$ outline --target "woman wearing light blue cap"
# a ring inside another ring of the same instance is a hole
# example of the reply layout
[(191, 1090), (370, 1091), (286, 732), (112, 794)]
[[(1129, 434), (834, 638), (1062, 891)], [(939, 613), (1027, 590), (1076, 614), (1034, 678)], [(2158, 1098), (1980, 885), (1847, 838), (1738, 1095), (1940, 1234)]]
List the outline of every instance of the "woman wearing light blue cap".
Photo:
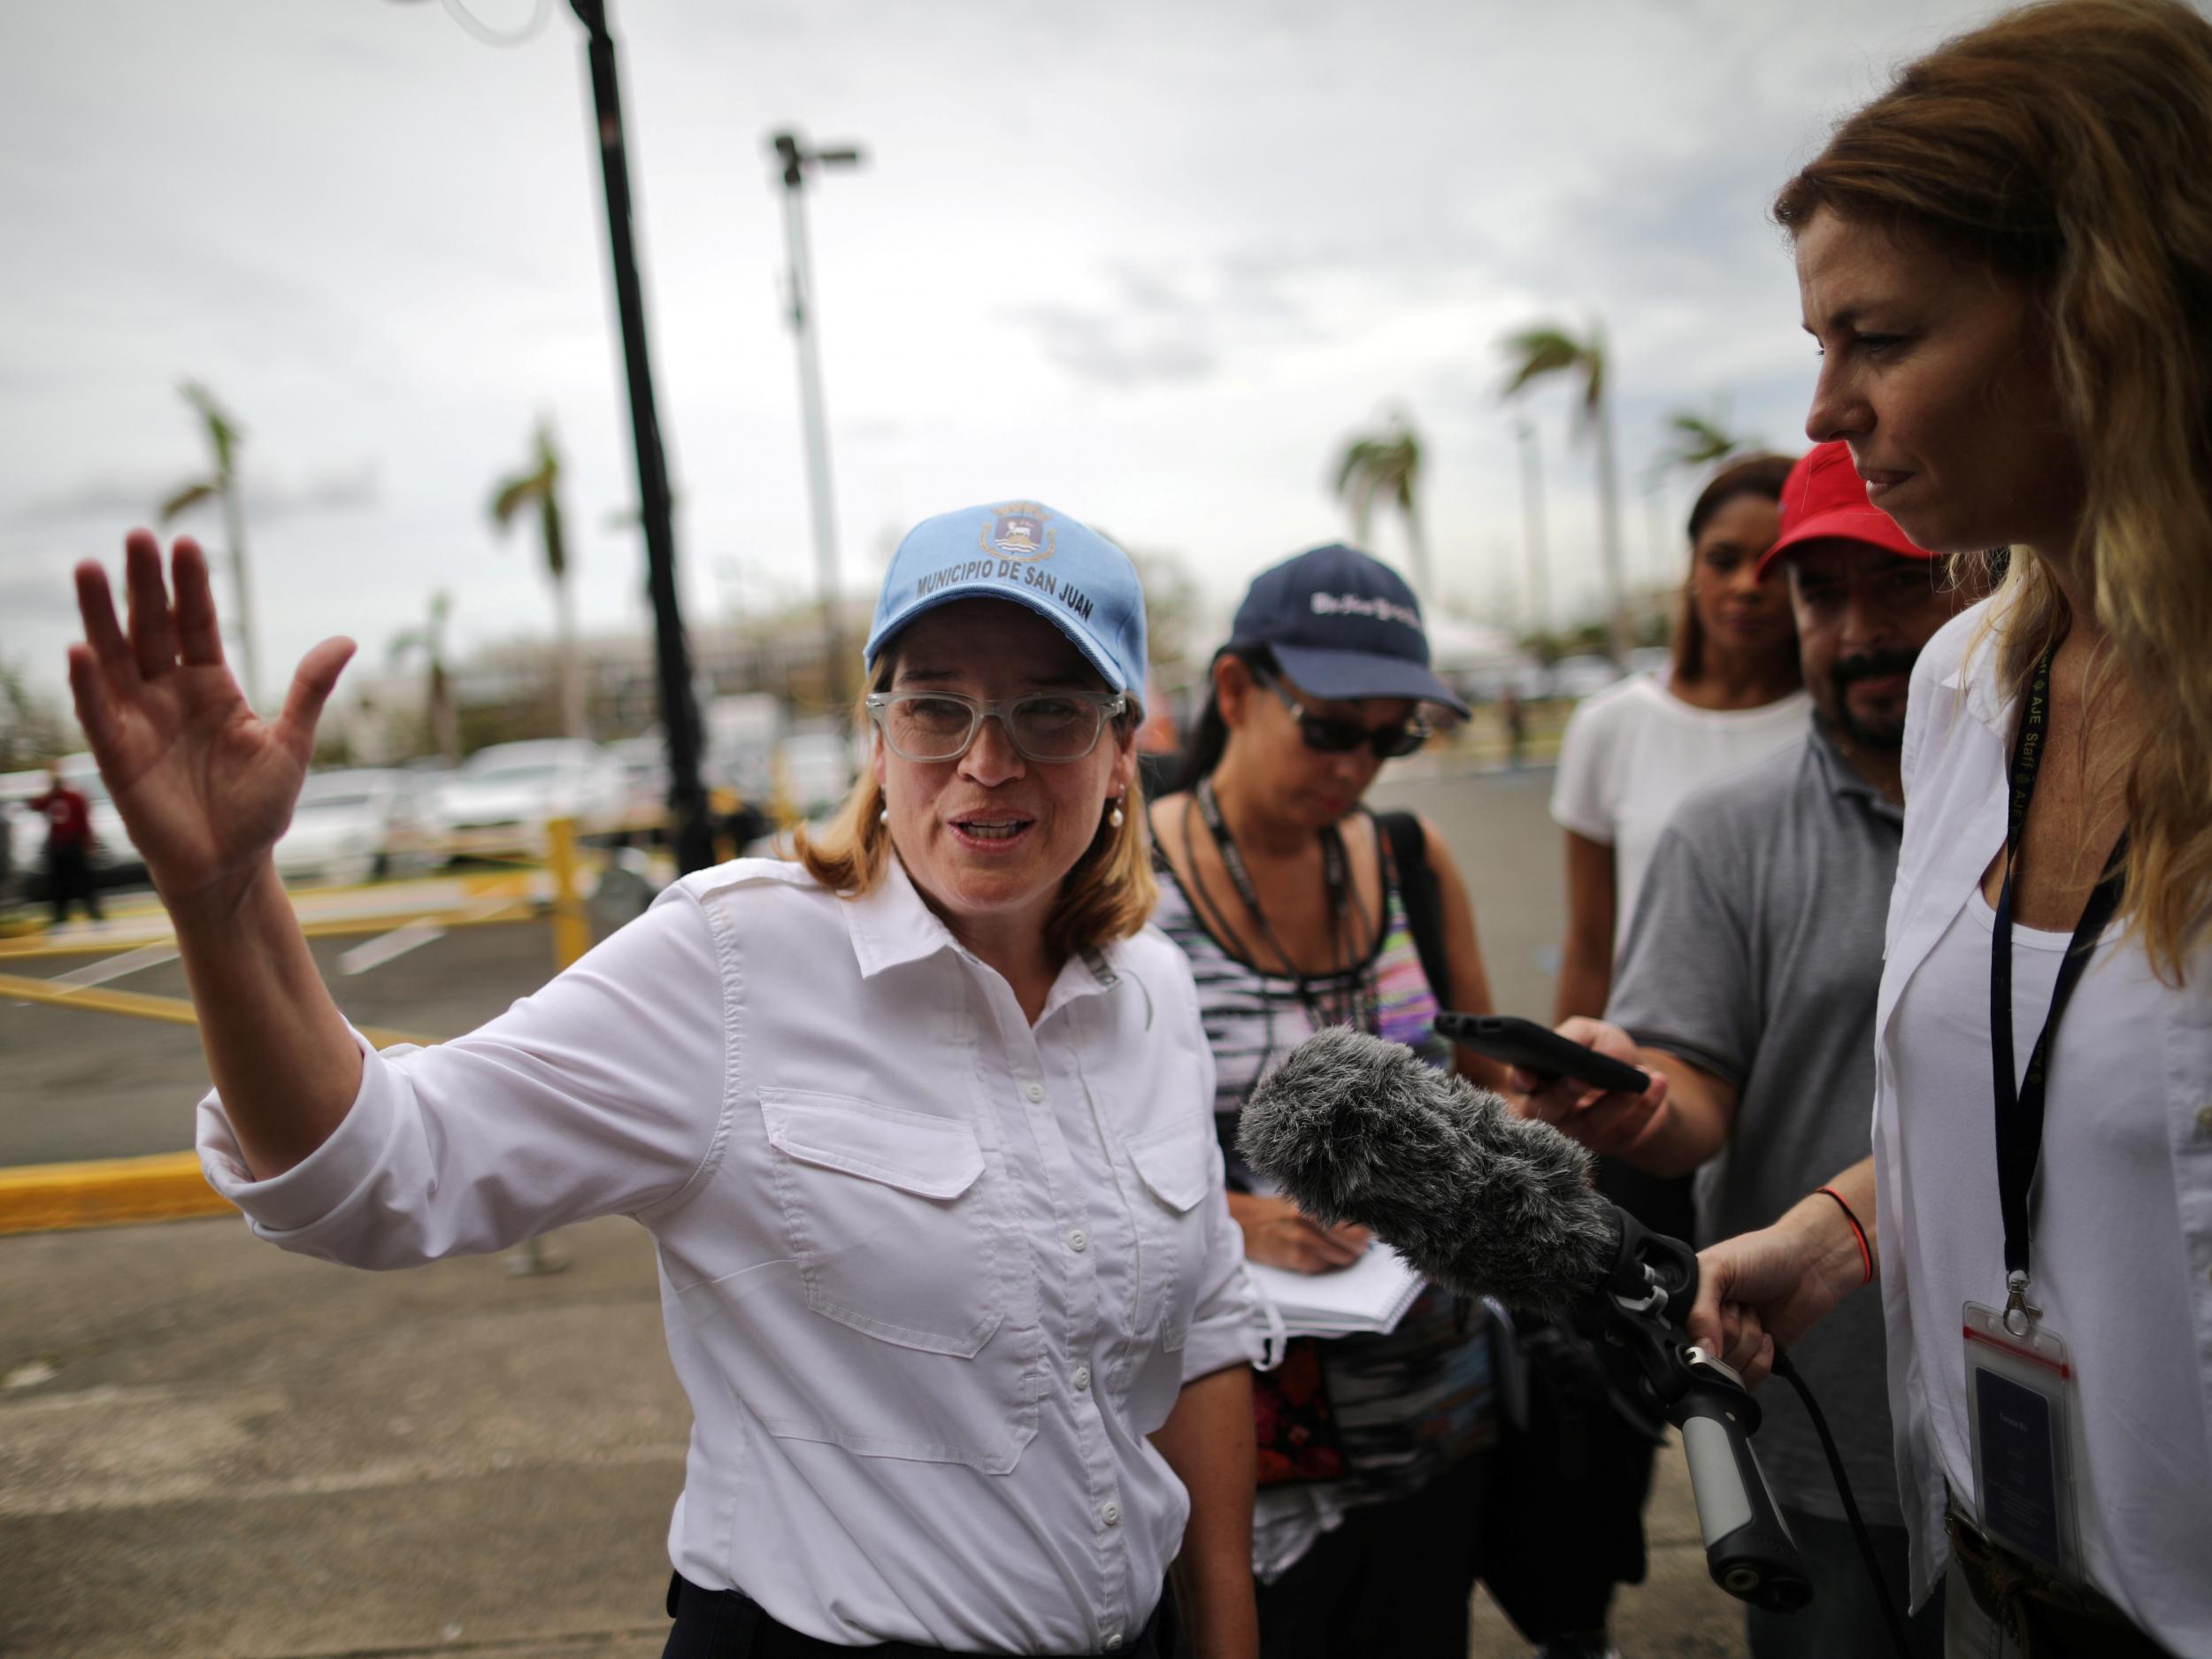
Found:
[(88, 644), (72, 653), (80, 712), (127, 823), (173, 915), (218, 1090), (201, 1104), (198, 1141), (208, 1178), (273, 1242), (333, 1261), (380, 1268), (501, 1248), (589, 1216), (630, 1214), (656, 1237), (671, 1356), (695, 1414), (685, 1485), (670, 1531), (673, 1657), (841, 1652), (1156, 1655), (1173, 1652), (1177, 1597), (1197, 1654), (1250, 1659), (1256, 1647), (1249, 1568), (1252, 1317), (1210, 1117), (1213, 1068), (1183, 956), (1144, 923), (1153, 902), (1133, 743), (1146, 658), (1142, 594), (1126, 556), (1071, 518), (1026, 501), (946, 513), (915, 528), (895, 557), (866, 650), (875, 752), (840, 817), (791, 864), (745, 859), (683, 879), (637, 921), (488, 1025), (430, 1050), (376, 1052), (342, 1017), (319, 977), (270, 861), (347, 643), (311, 653), (279, 721), (256, 720), (223, 666), (204, 558), (180, 541), (171, 603), (153, 537), (132, 537), (127, 638), (96, 565), (78, 574)]

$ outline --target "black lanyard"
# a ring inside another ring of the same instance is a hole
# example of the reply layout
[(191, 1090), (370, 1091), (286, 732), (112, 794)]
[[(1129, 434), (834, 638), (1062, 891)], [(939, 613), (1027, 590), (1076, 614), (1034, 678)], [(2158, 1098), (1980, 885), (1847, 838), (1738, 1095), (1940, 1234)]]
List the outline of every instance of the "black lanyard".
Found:
[[(1264, 941), (1273, 949), (1317, 1028), (1334, 1023), (1325, 1011), (1314, 989), (1315, 977), (1304, 973), (1274, 933), (1263, 910), (1256, 887), (1223, 816), (1210, 777), (1200, 780), (1193, 794), (1233, 887)], [(1332, 825), (1321, 831), (1325, 883), (1335, 937), (1340, 949), (1348, 949), (1348, 921), (1352, 898), (1347, 852), (1340, 833)], [(1362, 1018), (1364, 984), (1354, 984), (1350, 1023), (1367, 1028)], [(1194, 879), (1199, 876), (1194, 855), (1190, 861)], [(1231, 936), (1225, 926), (1223, 938)]]
[(2040, 1312), (2027, 1302), (2032, 1233), (2029, 1205), (2043, 1138), (2047, 1060), (2052, 1037), (2099, 939), (2116, 913), (2122, 893), (2122, 864), (2128, 840), (2124, 829), (2103, 875), (2088, 897), (2056, 976), (2051, 1004), (2020, 1081), (2016, 1087), (2012, 989), (2012, 896), (2018, 849), (2049, 734), (2049, 686), (2052, 650), (2047, 647), (2025, 695), (2009, 771), (2009, 799), (2003, 875), (1995, 910), (1991, 963), (1991, 1033), (1998, 1171), (2008, 1296), (2006, 1316), (2008, 1329), (2016, 1313), (2031, 1319)]

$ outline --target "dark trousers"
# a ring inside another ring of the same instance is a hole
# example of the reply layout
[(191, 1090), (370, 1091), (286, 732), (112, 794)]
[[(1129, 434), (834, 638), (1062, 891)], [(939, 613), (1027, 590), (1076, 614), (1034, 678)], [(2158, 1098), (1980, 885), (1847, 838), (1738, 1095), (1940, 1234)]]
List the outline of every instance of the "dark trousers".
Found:
[(1488, 1454), (1478, 1454), (1448, 1469), (1411, 1498), (1355, 1509), (1275, 1582), (1256, 1586), (1262, 1655), (1270, 1659), (1465, 1659), (1470, 1641), (1470, 1605), (1479, 1568), (1480, 1517)]
[(89, 918), (96, 921), (103, 918), (88, 849), (81, 845), (62, 846), (50, 845), (47, 855), (47, 871), (53, 925), (59, 926), (65, 922), (72, 900), (81, 900)]
[[(735, 1591), (708, 1591), (672, 1574), (666, 1607), (675, 1622), (661, 1659), (807, 1659), (865, 1654), (882, 1659), (935, 1659), (950, 1652), (898, 1642), (857, 1647), (839, 1646), (795, 1632), (773, 1618), (753, 1600)], [(1176, 1650), (1175, 1608), (1171, 1591), (1164, 1586), (1158, 1604), (1144, 1629), (1124, 1642), (1111, 1659), (1171, 1659)]]
[[(1848, 1524), (1786, 1509), (1783, 1516), (1799, 1548), (1814, 1587), (1809, 1607), (1793, 1616), (1747, 1607), (1747, 1635), (1751, 1659), (1855, 1659), (1892, 1653), (1887, 1627)], [(1903, 1526), (1869, 1528), (1890, 1599), (1901, 1614), (1909, 1586), (1908, 1535)], [(1939, 1586), (1929, 1602), (1907, 1622), (1908, 1642), (1914, 1659), (1944, 1659), (1944, 1591)]]

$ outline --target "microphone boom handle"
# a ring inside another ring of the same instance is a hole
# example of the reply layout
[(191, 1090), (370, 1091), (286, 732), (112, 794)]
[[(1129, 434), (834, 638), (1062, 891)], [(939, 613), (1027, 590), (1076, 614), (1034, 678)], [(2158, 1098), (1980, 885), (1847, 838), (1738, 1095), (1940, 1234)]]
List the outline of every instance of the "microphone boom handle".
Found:
[(1697, 1380), (1668, 1408), (1668, 1415), (1681, 1432), (1710, 1576), (1715, 1584), (1738, 1599), (1774, 1612), (1796, 1613), (1812, 1599), (1812, 1587), (1802, 1560), (1777, 1508), (1755, 1454), (1744, 1410), (1749, 1398), (1739, 1389), (1709, 1375), (1694, 1360)]

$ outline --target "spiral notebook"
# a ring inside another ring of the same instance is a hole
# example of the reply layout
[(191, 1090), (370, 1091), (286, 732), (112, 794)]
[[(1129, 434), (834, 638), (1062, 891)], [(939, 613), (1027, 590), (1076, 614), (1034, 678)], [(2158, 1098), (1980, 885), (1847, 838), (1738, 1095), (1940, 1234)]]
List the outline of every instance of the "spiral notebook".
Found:
[(1307, 1274), (1248, 1261), (1246, 1268), (1256, 1292), (1275, 1306), (1288, 1335), (1337, 1336), (1359, 1333), (1386, 1333), (1394, 1330), (1422, 1290), (1425, 1281), (1394, 1249), (1378, 1241), (1352, 1266), (1326, 1273)]

